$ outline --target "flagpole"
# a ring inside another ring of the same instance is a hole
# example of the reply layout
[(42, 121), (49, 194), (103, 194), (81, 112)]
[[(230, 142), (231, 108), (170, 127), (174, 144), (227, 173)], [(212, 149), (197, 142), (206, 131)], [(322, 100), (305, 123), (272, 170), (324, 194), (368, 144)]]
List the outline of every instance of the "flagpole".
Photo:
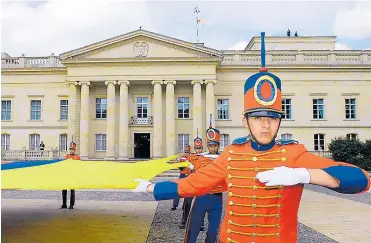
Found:
[(196, 31), (197, 41), (196, 43), (200, 42), (199, 41), (199, 28), (198, 24), (199, 26), (199, 22), (198, 13), (200, 12), (197, 8), (197, 6), (194, 10), (194, 12), (196, 15)]

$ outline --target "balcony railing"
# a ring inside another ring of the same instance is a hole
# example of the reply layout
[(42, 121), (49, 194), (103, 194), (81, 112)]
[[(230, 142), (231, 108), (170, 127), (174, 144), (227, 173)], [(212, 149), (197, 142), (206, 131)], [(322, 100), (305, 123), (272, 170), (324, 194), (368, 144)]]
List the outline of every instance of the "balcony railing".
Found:
[(330, 158), (331, 160), (332, 156), (332, 153), (329, 151), (309, 151), (309, 152), (314, 154), (325, 158)]
[[(371, 51), (345, 51), (341, 50), (329, 51), (266, 51), (266, 61), (268, 68), (269, 66), (306, 65), (340, 66), (343, 65), (356, 65), (371, 64)], [(244, 51), (230, 52), (226, 51), (223, 55), (222, 65), (260, 65), (261, 60), (260, 51)]]
[(134, 117), (131, 117), (130, 121), (130, 125), (153, 125), (153, 117), (151, 116), (145, 117), (147, 118), (141, 118), (136, 116), (132, 116)]
[(1, 67), (4, 68), (37, 68), (64, 67), (60, 60), (57, 56), (53, 56), (33, 57), (27, 57), (23, 56), (19, 57), (10, 57), (2, 58), (1, 61)]
[(59, 154), (60, 156), (59, 150), (9, 150), (1, 150), (1, 159), (7, 161), (28, 160), (44, 160), (55, 159), (59, 158)]

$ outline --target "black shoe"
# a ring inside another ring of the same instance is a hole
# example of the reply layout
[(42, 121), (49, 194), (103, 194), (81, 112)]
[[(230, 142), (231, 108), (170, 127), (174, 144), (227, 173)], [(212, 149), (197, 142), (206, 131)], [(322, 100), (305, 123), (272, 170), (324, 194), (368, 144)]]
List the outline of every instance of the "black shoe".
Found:
[(73, 209), (75, 208), (71, 205), (70, 204), (69, 209)]
[(200, 230), (201, 231), (205, 231), (205, 226), (202, 226)]
[(172, 207), (171, 210), (173, 211), (177, 209), (176, 207)]
[(185, 229), (186, 225), (183, 221), (181, 224), (180, 222), (179, 229)]
[(60, 209), (66, 209), (67, 207), (67, 205), (62, 205)]

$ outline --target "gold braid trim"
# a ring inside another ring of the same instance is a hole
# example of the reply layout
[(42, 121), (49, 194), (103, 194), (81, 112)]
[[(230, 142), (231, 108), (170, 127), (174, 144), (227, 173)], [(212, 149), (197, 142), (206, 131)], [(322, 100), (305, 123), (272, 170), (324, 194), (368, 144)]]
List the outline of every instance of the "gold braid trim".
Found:
[(266, 225), (268, 224), (240, 224), (234, 223), (231, 219), (230, 221), (229, 219), (228, 224), (231, 225), (242, 227), (252, 227), (257, 228), (255, 227), (271, 228), (280, 228), (280, 225), (278, 224)]
[(279, 204), (273, 204), (265, 205), (249, 204), (245, 204), (233, 203), (233, 201), (229, 201), (229, 205), (232, 206), (250, 207), (255, 208), (270, 208), (275, 207), (279, 208), (282, 206)]
[(230, 154), (237, 155), (245, 155), (256, 156), (256, 157), (272, 154), (281, 153), (285, 153), (286, 151), (285, 149), (281, 149), (279, 150), (271, 151), (263, 153), (258, 154), (245, 152), (246, 153), (242, 152), (235, 152), (232, 150), (229, 151)]
[(255, 217), (253, 218), (262, 217), (273, 217), (280, 218), (280, 215), (278, 214), (248, 214), (236, 213), (232, 211), (229, 211), (228, 215), (229, 214), (231, 216), (236, 215), (234, 216), (250, 217)]
[(247, 233), (235, 231), (228, 229), (227, 232), (229, 234), (237, 234), (249, 236), (256, 237), (268, 237), (273, 236), (280, 237), (280, 233), (272, 233), (268, 234), (252, 233)]
[(268, 170), (272, 170), (275, 168), (260, 168), (256, 167), (252, 168), (237, 168), (229, 166), (228, 165), (227, 170), (245, 171), (257, 171)]
[(272, 196), (254, 196), (256, 195), (250, 196), (244, 195), (234, 194), (231, 192), (229, 192), (228, 195), (230, 197), (247, 198), (254, 199), (252, 200), (259, 199), (267, 199), (282, 198), (282, 195), (281, 194)]

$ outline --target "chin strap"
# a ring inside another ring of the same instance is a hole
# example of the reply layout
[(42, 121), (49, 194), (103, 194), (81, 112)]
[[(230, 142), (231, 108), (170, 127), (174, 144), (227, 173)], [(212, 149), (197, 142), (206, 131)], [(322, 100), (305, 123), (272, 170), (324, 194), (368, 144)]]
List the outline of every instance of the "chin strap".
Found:
[(260, 146), (267, 145), (271, 143), (277, 136), (280, 126), (282, 120), (280, 117), (279, 125), (277, 131), (272, 140), (267, 143), (268, 144), (263, 144), (258, 141), (252, 132), (249, 125), (248, 118), (249, 117), (245, 117), (247, 122), (247, 124), (250, 134), (251, 138)]

